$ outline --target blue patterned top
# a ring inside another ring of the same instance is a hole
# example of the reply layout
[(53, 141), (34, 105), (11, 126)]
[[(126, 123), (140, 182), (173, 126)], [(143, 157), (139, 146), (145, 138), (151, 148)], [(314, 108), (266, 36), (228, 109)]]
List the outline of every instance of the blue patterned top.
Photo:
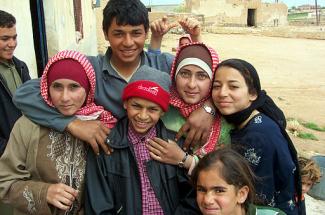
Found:
[(264, 114), (260, 113), (253, 117), (244, 128), (237, 130), (233, 130), (231, 133), (231, 141), (232, 143), (243, 147), (239, 149), (241, 153), (249, 162), (254, 172), (259, 178), (255, 186), (257, 194), (260, 200), (269, 206), (278, 208), (289, 214), (298, 214), (298, 209), (295, 203), (295, 180), (294, 176), (296, 168), (288, 147), (288, 142), (282, 134), (280, 129), (274, 121)]

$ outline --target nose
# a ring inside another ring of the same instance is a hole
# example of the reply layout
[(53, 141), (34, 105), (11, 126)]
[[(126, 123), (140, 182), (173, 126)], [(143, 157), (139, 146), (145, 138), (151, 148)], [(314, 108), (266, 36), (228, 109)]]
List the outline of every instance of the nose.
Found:
[(17, 40), (15, 38), (11, 38), (8, 43), (8, 46), (11, 48), (16, 47), (17, 43)]
[(124, 44), (123, 42), (124, 46), (132, 46), (134, 42), (133, 38), (132, 38), (131, 34), (127, 33), (124, 38)]
[(139, 114), (139, 118), (142, 120), (146, 120), (148, 117), (147, 111), (144, 107), (140, 112)]
[(61, 97), (62, 102), (66, 102), (69, 101), (70, 95), (69, 96), (69, 91), (66, 89), (65, 88), (62, 92)]
[(205, 205), (212, 205), (213, 203), (213, 196), (211, 192), (207, 192), (206, 194), (205, 192), (204, 199), (203, 200)]
[(195, 88), (197, 84), (196, 81), (196, 79), (194, 75), (191, 75), (190, 79), (189, 77), (188, 86), (190, 88)]
[(224, 86), (223, 86), (221, 87), (220, 87), (219, 91), (219, 95), (220, 97), (224, 97), (227, 96), (229, 91), (228, 92), (228, 87)]

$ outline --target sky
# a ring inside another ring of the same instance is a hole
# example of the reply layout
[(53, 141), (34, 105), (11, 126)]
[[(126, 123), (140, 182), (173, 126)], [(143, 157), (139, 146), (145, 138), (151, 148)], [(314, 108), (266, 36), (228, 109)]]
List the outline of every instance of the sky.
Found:
[[(155, 5), (164, 4), (178, 4), (184, 1), (182, 0), (141, 0), (144, 4), (148, 5), (149, 4)], [(293, 6), (297, 6), (305, 4), (315, 4), (315, 0), (279, 0), (279, 2), (281, 2), (286, 3), (289, 8)], [(325, 6), (325, 0), (317, 0), (317, 3), (322, 6)], [(271, 2), (269, 3), (276, 2), (273, 0), (261, 0), (264, 2)]]

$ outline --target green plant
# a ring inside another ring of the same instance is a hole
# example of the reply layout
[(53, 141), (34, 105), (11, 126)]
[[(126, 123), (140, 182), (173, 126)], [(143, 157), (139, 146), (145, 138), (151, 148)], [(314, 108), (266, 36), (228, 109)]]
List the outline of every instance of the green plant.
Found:
[(321, 127), (316, 124), (312, 122), (302, 122), (304, 123), (300, 123), (305, 127), (313, 130), (321, 131), (325, 131), (325, 127)]
[(318, 140), (318, 139), (314, 134), (305, 132), (301, 132), (296, 135), (300, 138), (305, 139)]

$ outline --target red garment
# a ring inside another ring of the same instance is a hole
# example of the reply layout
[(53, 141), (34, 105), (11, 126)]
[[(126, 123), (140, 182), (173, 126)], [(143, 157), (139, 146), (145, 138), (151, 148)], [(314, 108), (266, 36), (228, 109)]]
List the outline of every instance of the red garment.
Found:
[[(103, 106), (97, 106), (94, 102), (94, 96), (96, 84), (95, 74), (94, 70), (92, 66), (86, 57), (86, 56), (76, 51), (67, 50), (59, 52), (50, 59), (47, 64), (42, 75), (40, 84), (41, 92), (42, 97), (49, 106), (54, 107), (49, 95), (48, 76), (49, 69), (54, 63), (57, 64), (64, 59), (72, 59), (78, 62), (84, 69), (79, 72), (85, 72), (89, 82), (90, 86), (89, 91), (86, 91), (87, 95), (85, 105), (78, 110), (75, 115), (82, 119), (93, 119), (99, 117), (100, 121), (102, 121), (106, 126), (110, 128), (114, 127), (114, 126), (117, 121), (115, 117), (108, 111), (104, 110)], [(56, 71), (54, 69), (51, 73)]]
[(139, 97), (153, 102), (159, 105), (163, 110), (165, 113), (168, 109), (168, 107), (170, 98), (170, 94), (156, 82), (145, 80), (140, 80), (128, 84), (123, 90), (122, 99), (124, 101), (131, 97)]
[[(170, 104), (178, 109), (183, 117), (187, 118), (193, 111), (203, 106), (203, 105), (208, 98), (210, 98), (210, 94), (205, 98), (195, 104), (189, 104), (185, 103), (178, 93), (176, 89), (175, 74), (178, 62), (178, 59), (181, 53), (186, 47), (191, 46), (201, 46), (207, 49), (211, 57), (211, 61), (212, 63), (211, 68), (214, 76), (217, 66), (219, 62), (219, 57), (215, 50), (209, 47), (202, 43), (197, 42), (193, 42), (193, 43), (185, 45), (179, 48), (177, 52), (174, 60), (172, 66), (171, 72), (170, 74), (172, 83)], [(218, 140), (220, 134), (221, 124), (221, 116), (217, 115), (211, 129), (210, 135), (206, 144), (199, 149), (196, 154), (200, 155), (204, 155), (214, 150)], [(210, 89), (211, 91), (212, 83), (212, 79)]]
[(49, 87), (52, 83), (52, 82), (58, 79), (69, 79), (77, 82), (84, 88), (86, 92), (89, 92), (90, 85), (85, 70), (81, 64), (77, 61), (70, 58), (66, 58), (68, 59), (63, 59), (52, 64), (49, 68), (47, 77), (48, 79), (48, 85)]

